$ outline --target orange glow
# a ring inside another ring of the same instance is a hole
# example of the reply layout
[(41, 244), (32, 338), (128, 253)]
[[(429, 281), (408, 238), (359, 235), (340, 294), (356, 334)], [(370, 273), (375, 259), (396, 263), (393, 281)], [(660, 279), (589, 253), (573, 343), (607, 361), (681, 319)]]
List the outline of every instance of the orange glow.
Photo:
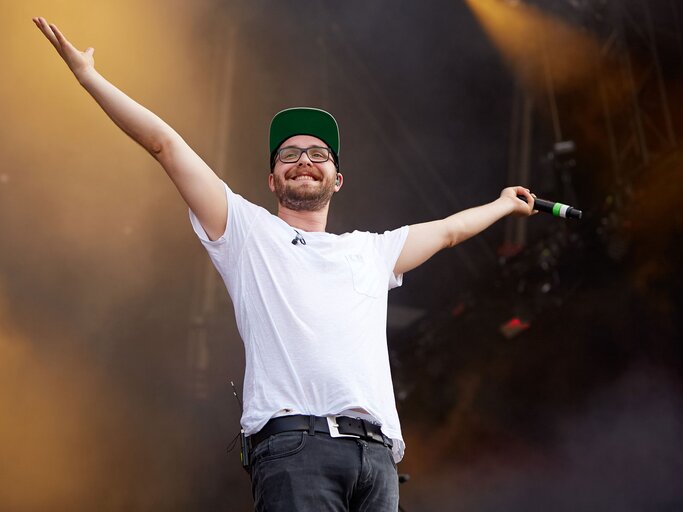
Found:
[[(559, 106), (562, 125), (571, 125), (583, 149), (592, 154), (603, 154), (606, 146), (605, 117), (606, 112), (613, 116), (628, 109), (633, 97), (633, 83), (624, 73), (622, 57), (613, 50), (606, 55), (599, 40), (584, 30), (554, 18), (522, 2), (506, 2), (502, 0), (467, 0), (468, 4), (523, 89), (536, 100), (535, 107), (542, 113), (550, 114), (554, 108)], [(637, 63), (633, 63), (635, 75), (639, 73)], [(551, 104), (548, 100), (553, 96), (557, 103)], [(571, 104), (571, 108), (561, 108), (567, 104)]]
[[(96, 68), (127, 93), (174, 124), (201, 154), (210, 144), (211, 111), (208, 101), (210, 45), (210, 2), (119, 1), (103, 2), (37, 0), (30, 2), (3, 2), (3, 38), (7, 45), (0, 82), (0, 110), (2, 117), (0, 192), (0, 510), (17, 512), (69, 510), (169, 510), (188, 499), (193, 453), (173, 448), (187, 446), (188, 420), (179, 411), (130, 392), (131, 385), (103, 362), (98, 341), (106, 330), (124, 329), (115, 311), (150, 289), (161, 266), (153, 257), (152, 241), (172, 248), (169, 253), (179, 252), (177, 240), (182, 237), (193, 243), (187, 227), (177, 228), (187, 217), (186, 210), (158, 164), (117, 129), (81, 87), (30, 18), (41, 15), (57, 25), (78, 48), (94, 46)], [(148, 340), (146, 347), (132, 349), (131, 358), (137, 357), (142, 349), (157, 350), (160, 358), (165, 354), (164, 340)]]
[[(125, 510), (134, 503), (134, 510), (167, 510), (188, 496), (189, 463), (181, 458), (174, 459), (179, 467), (172, 471), (159, 462), (162, 446), (180, 445), (188, 425), (181, 419), (167, 412), (148, 410), (149, 406), (130, 396), (124, 396), (115, 383), (100, 373), (93, 361), (66, 348), (69, 344), (57, 336), (39, 343), (32, 342), (10, 322), (0, 292), (0, 438), (2, 442), (2, 463), (0, 467), (0, 509), (13, 511), (92, 510), (101, 508), (106, 499), (108, 510)], [(154, 443), (145, 437), (145, 432), (154, 429)]]
[(596, 58), (599, 53), (598, 42), (586, 33), (539, 11), (538, 9), (520, 2), (511, 3), (500, 0), (466, 0), (483, 27), (523, 86), (532, 91), (541, 91), (547, 82), (546, 69), (551, 73), (554, 87), (561, 90), (578, 86), (587, 82), (595, 72)]

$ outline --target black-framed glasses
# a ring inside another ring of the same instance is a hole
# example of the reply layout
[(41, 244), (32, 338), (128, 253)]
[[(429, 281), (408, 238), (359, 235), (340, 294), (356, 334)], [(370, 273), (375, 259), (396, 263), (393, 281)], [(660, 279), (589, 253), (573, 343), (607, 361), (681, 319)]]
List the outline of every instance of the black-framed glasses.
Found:
[(324, 162), (330, 159), (331, 150), (327, 147), (312, 146), (307, 148), (302, 148), (294, 146), (290, 146), (279, 149), (277, 153), (277, 158), (284, 163), (294, 163), (298, 162), (303, 152), (305, 152), (311, 162), (318, 163)]

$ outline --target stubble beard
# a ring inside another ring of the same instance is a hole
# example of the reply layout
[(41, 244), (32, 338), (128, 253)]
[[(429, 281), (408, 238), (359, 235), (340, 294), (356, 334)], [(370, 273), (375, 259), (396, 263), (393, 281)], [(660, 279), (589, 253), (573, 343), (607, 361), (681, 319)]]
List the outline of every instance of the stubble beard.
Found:
[(303, 187), (289, 186), (288, 181), (281, 177), (274, 180), (275, 193), (278, 200), (281, 205), (293, 211), (319, 211), (328, 205), (334, 192), (334, 182), (325, 178), (320, 186), (312, 190), (307, 187)]

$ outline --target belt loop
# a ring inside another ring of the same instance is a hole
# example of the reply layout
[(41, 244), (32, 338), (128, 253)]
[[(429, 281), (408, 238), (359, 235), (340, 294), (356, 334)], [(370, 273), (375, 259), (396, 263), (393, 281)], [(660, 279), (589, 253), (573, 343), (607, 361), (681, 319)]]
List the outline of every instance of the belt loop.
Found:
[(315, 421), (316, 417), (312, 415), (310, 415), (309, 418), (309, 429), (308, 434), (312, 436), (316, 435), (315, 434)]

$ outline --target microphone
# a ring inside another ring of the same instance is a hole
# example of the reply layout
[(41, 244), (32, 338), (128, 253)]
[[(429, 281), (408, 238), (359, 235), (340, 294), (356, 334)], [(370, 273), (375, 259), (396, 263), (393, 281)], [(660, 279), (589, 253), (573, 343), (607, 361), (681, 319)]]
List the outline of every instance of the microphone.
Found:
[(295, 236), (293, 240), (290, 242), (294, 245), (296, 245), (299, 243), (303, 244), (301, 245), (306, 245), (306, 241), (305, 240), (297, 230), (295, 230), (296, 235)]
[[(538, 198), (534, 198), (534, 202), (533, 209), (537, 210), (541, 212), (549, 213), (556, 217), (580, 219), (582, 218), (582, 211), (571, 206), (556, 202)], [(519, 195), (518, 194), (517, 198), (527, 203), (526, 197)]]

